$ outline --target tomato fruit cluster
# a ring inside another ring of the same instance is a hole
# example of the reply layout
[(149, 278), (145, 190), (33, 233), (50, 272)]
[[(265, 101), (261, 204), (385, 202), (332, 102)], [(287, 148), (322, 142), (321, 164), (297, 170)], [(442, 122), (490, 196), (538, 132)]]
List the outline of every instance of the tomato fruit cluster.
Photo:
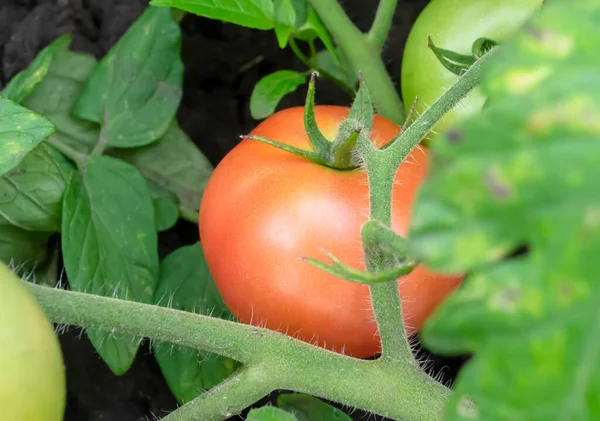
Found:
[[(301, 260), (304, 256), (324, 260), (324, 248), (352, 267), (365, 268), (360, 232), (369, 215), (369, 195), (366, 171), (362, 168), (347, 171), (335, 170), (258, 141), (246, 139), (240, 142), (217, 166), (207, 185), (201, 204), (199, 231), (208, 265), (226, 304), (240, 321), (281, 331), (305, 341), (357, 357), (371, 357), (380, 351), (380, 342), (371, 306), (368, 286), (339, 279)], [(420, 265), (413, 272), (399, 280), (404, 318), (410, 334), (416, 332), (434, 309), (460, 282), (460, 278), (435, 274)], [(402, 236), (407, 233), (412, 202), (427, 169), (427, 151), (417, 148), (397, 172), (393, 200), (392, 228)], [(280, 111), (261, 123), (251, 134), (268, 138), (302, 149), (311, 150), (312, 146), (304, 128), (303, 117), (304, 107)], [(349, 108), (332, 106), (316, 106), (315, 113), (318, 126), (328, 139), (333, 139), (340, 124), (348, 115)], [(379, 147), (388, 142), (399, 132), (398, 126), (377, 115), (373, 122), (372, 139)]]

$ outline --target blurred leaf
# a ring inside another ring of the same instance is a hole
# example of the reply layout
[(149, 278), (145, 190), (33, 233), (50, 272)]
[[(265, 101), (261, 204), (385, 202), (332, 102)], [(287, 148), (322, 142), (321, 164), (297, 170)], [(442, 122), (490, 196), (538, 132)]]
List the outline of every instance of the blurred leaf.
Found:
[(0, 243), (0, 260), (17, 268), (21, 268), (25, 271), (31, 271), (41, 262), (46, 258), (48, 240), (52, 234), (46, 233), (27, 231), (13, 226), (6, 226), (1, 228)]
[(339, 61), (339, 56), (337, 50), (329, 32), (316, 12), (311, 8), (308, 13), (307, 18), (304, 24), (298, 27), (294, 33), (294, 36), (298, 39), (306, 41), (312, 40), (319, 38), (325, 47), (330, 53), (336, 61)]
[[(75, 171), (65, 195), (62, 224), (63, 228), (62, 246), (65, 266), (71, 288), (77, 291), (147, 303), (152, 302), (155, 285), (158, 279), (158, 265), (157, 240), (151, 194), (146, 182), (136, 169), (129, 164), (104, 156), (94, 156), (89, 158), (83, 171)], [(115, 374), (120, 375), (127, 371), (134, 359), (140, 339), (93, 330), (86, 333), (101, 356)]]
[(222, 21), (246, 27), (264, 30), (268, 30), (274, 28), (274, 13), (273, 0), (150, 0), (151, 6), (162, 6), (178, 8), (197, 15), (208, 18)]
[(47, 120), (41, 116), (23, 107), (8, 99), (0, 97), (0, 176), (5, 174), (17, 166), (25, 157), (30, 152), (34, 149), (44, 140), (54, 132), (54, 126)]
[(292, 3), (293, 0), (274, 0), (275, 23), (274, 28), (278, 43), (280, 48), (285, 48), (288, 43), (289, 37), (294, 30), (296, 19), (296, 15), (294, 7)]
[(37, 231), (60, 232), (61, 226), (63, 196), (73, 167), (69, 161), (52, 147), (42, 143), (30, 153), (24, 159), (16, 168), (0, 177), (0, 230), (9, 225), (15, 226), (25, 230)]
[(3, 96), (17, 103), (21, 103), (35, 88), (45, 77), (50, 67), (58, 52), (65, 51), (68, 49), (72, 39), (72, 35), (65, 34), (40, 51), (28, 67), (20, 72), (11, 79), (0, 93), (0, 96)]
[(279, 408), (270, 406), (253, 409), (249, 412), (246, 421), (300, 421), (294, 415)]
[(345, 67), (327, 50), (322, 50), (317, 53), (316, 58), (316, 68), (320, 71), (336, 81), (340, 85), (344, 87), (348, 90), (353, 90), (358, 82), (358, 77), (353, 73), (349, 73), (348, 70), (350, 66)]
[(278, 396), (277, 401), (277, 406), (295, 415), (298, 421), (352, 421), (352, 419), (342, 411), (326, 403), (319, 399), (309, 395), (298, 393), (283, 393)]
[(263, 119), (273, 114), (278, 104), (284, 96), (295, 91), (298, 87), (307, 81), (306, 75), (295, 71), (287, 70), (281, 70), (264, 77), (256, 84), (253, 90), (250, 101), (250, 108), (251, 114), (254, 119)]
[(181, 32), (179, 26), (173, 19), (169, 8), (148, 7), (95, 68), (74, 105), (73, 111), (78, 117), (102, 124), (102, 140), (107, 146), (118, 147), (131, 147), (149, 144), (163, 136), (176, 113), (182, 96), (183, 64), (180, 58), (181, 40)]
[(156, 229), (159, 231), (165, 231), (173, 227), (179, 218), (179, 213), (177, 199), (175, 195), (154, 182), (147, 180), (152, 193)]
[[(600, 62), (596, 40), (600, 39), (600, 3), (594, 0), (558, 1), (548, 2), (514, 39), (500, 47), (486, 69), (481, 89), (491, 102), (485, 110), (444, 135), (432, 147), (435, 165), (429, 178), (421, 188), (414, 212), (409, 238), (411, 247), (432, 270), (470, 273), (462, 287), (442, 304), (420, 334), (426, 346), (437, 353), (474, 353), (473, 357), (461, 372), (447, 408), (446, 420), (533, 421), (573, 420), (588, 421), (600, 419), (600, 375), (599, 321), (600, 225)], [(507, 258), (525, 245), (526, 252)]]
[(99, 124), (80, 119), (70, 112), (84, 84), (97, 64), (96, 58), (86, 53), (65, 51), (58, 53), (50, 68), (46, 77), (35, 89), (32, 93), (24, 102), (25, 106), (42, 115), (56, 126), (56, 131), (50, 138), (66, 145), (77, 151), (88, 154), (99, 141), (100, 129)]
[(137, 148), (113, 150), (112, 155), (132, 164), (148, 179), (176, 195), (179, 202), (180, 214), (188, 220), (197, 221), (200, 203), (206, 184), (212, 172), (213, 168), (211, 164), (184, 132), (179, 127), (176, 121), (173, 121), (168, 131), (159, 141), (147, 146)]
[[(156, 289), (154, 302), (159, 305), (216, 317), (232, 318), (222, 299), (209, 271), (200, 243), (179, 248), (161, 261), (159, 282)], [(237, 363), (231, 359), (185, 347), (172, 345), (154, 341), (153, 345), (158, 363), (172, 392), (181, 405), (197, 397), (200, 393), (213, 387), (229, 376), (235, 369)]]
[(306, 23), (310, 9), (309, 0), (291, 0), (295, 13), (295, 28), (298, 28)]

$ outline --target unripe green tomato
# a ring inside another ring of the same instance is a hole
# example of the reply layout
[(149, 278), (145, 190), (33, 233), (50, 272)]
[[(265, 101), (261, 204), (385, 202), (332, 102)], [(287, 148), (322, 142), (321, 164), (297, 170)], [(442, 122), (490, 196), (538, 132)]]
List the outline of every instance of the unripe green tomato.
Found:
[[(459, 76), (446, 69), (438, 60), (428, 45), (428, 37), (432, 38), (433, 43), (438, 47), (462, 54), (471, 54), (473, 44), (478, 38), (485, 37), (500, 42), (514, 35), (525, 22), (542, 4), (544, 0), (432, 0), (420, 14), (410, 32), (403, 55), (401, 75), (401, 86), (406, 113), (418, 95), (418, 101), (412, 121), (421, 114), (458, 80)], [(460, 121), (480, 110), (486, 100), (479, 88), (475, 88), (434, 126), (434, 132), (441, 132), (453, 126)]]
[(63, 421), (66, 402), (66, 385), (65, 370), (61, 350), (53, 328), (38, 304), (16, 277), (4, 264), (0, 262), (0, 419), (10, 421)]

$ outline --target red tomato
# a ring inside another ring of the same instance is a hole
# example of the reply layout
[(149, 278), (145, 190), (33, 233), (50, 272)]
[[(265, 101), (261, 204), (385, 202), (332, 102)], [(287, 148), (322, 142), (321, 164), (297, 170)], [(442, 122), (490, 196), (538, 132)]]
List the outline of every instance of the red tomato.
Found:
[[(299, 258), (310, 257), (327, 260), (320, 249), (326, 249), (347, 264), (357, 268), (364, 268), (364, 258), (361, 244), (361, 227), (368, 220), (369, 204), (366, 170), (338, 171), (254, 140), (243, 140), (219, 163), (209, 181), (203, 196), (199, 217), (199, 230), (207, 263), (225, 303), (241, 322), (270, 328), (335, 351), (361, 358), (376, 355), (381, 349), (371, 304), (368, 286), (343, 280), (324, 272)], [(398, 280), (405, 320), (410, 334), (414, 334), (437, 306), (460, 282), (459, 278), (434, 274), (420, 265), (410, 274)], [(397, 172), (393, 201), (393, 229), (401, 235), (406, 235), (415, 194), (426, 173), (427, 153), (417, 148)], [(304, 107), (283, 110), (264, 121), (251, 133), (307, 150), (313, 150), (303, 125)], [(334, 139), (339, 124), (348, 116), (349, 108), (332, 106), (317, 106), (315, 110), (318, 125), (327, 139)], [(373, 122), (372, 139), (379, 147), (391, 140), (399, 131), (398, 126), (377, 115)]]

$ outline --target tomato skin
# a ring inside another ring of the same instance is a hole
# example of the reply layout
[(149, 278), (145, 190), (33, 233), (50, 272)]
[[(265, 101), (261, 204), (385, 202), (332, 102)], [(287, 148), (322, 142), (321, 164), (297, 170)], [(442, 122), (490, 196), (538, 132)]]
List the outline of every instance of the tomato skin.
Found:
[[(321, 249), (326, 249), (347, 264), (357, 268), (365, 268), (360, 234), (362, 225), (369, 219), (369, 198), (366, 170), (337, 171), (254, 140), (242, 140), (217, 166), (204, 192), (199, 215), (199, 232), (208, 265), (226, 304), (241, 322), (264, 326), (335, 351), (358, 357), (371, 357), (380, 351), (380, 342), (371, 306), (368, 286), (349, 282), (330, 275), (300, 259), (305, 256), (327, 261)], [(399, 280), (404, 315), (410, 333), (414, 333), (438, 304), (459, 284), (461, 278), (435, 275), (420, 265), (409, 275)], [(402, 235), (407, 233), (411, 205), (418, 187), (427, 171), (427, 153), (418, 148), (397, 173), (393, 201), (393, 229)], [(261, 123), (251, 134), (265, 137), (304, 149), (313, 149), (303, 127), (303, 107), (280, 111)], [(315, 113), (318, 125), (327, 139), (333, 139), (339, 125), (348, 114), (348, 107), (316, 106)], [(392, 139), (400, 128), (380, 116), (375, 116), (371, 138), (380, 146)]]
[[(438, 60), (428, 46), (428, 35), (437, 47), (451, 50), (463, 54), (470, 54), (474, 41), (482, 36), (501, 42), (514, 34), (523, 24), (542, 4), (543, 0), (432, 0), (419, 15), (409, 34), (403, 54), (401, 76), (401, 86), (405, 109), (407, 113), (417, 95), (418, 100), (413, 119), (419, 116), (456, 82), (459, 77), (445, 68)], [(479, 88), (475, 88), (434, 126), (434, 131), (441, 132), (480, 110), (486, 99)]]
[(3, 419), (14, 421), (63, 421), (66, 402), (66, 380), (61, 350), (52, 326), (35, 300), (20, 283), (19, 279), (0, 261), (0, 404)]

